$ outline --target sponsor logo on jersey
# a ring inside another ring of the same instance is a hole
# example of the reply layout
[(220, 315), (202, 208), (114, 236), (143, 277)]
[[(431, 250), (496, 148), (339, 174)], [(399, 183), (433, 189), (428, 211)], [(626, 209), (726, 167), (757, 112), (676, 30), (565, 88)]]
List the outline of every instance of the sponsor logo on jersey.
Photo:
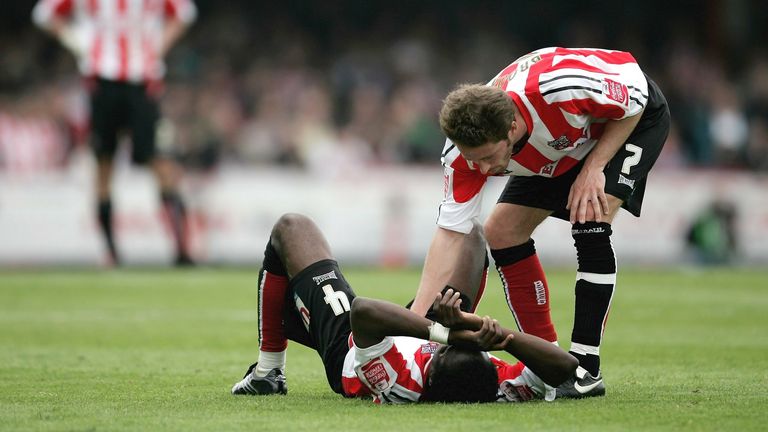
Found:
[(450, 180), (448, 175), (444, 175), (444, 197), (448, 198)]
[(421, 354), (433, 354), (438, 350), (440, 346), (438, 343), (431, 342), (426, 344), (421, 345)]
[(541, 280), (538, 280), (534, 282), (534, 286), (536, 295), (536, 300), (538, 305), (542, 305), (546, 304), (546, 292), (544, 284)]
[(390, 380), (385, 366), (379, 361), (374, 361), (360, 367), (366, 380), (372, 388), (382, 391), (386, 389)]
[(549, 146), (556, 150), (562, 150), (572, 146), (572, 144), (568, 137), (563, 135), (558, 138), (547, 143)]
[(603, 82), (603, 93), (610, 99), (623, 104), (627, 104), (629, 99), (628, 96), (628, 90), (627, 86), (620, 83), (607, 78), (605, 78)]
[(515, 385), (509, 381), (504, 381), (500, 387), (501, 392), (503, 393), (508, 401), (515, 402), (521, 402), (530, 400), (534, 398), (534, 394), (530, 388), (524, 385)]
[(627, 178), (620, 174), (619, 175), (618, 182), (619, 184), (623, 184), (628, 186), (632, 189), (634, 189), (635, 180), (631, 180)]
[(605, 232), (605, 229), (601, 227), (597, 227), (593, 228), (585, 229), (578, 230), (580, 229), (572, 229), (571, 231), (572, 235), (590, 234), (599, 233)]
[(331, 279), (338, 279), (337, 275), (336, 275), (335, 271), (333, 271), (317, 276), (313, 277), (313, 281), (318, 285), (319, 285), (324, 282)]

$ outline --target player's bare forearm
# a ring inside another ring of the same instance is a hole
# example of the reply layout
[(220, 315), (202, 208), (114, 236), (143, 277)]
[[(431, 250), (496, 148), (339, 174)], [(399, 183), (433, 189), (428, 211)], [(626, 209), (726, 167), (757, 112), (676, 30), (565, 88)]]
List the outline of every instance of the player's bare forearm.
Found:
[(449, 288), (443, 293), (436, 294), (432, 308), (436, 321), (449, 328), (456, 330), (478, 330), (482, 325), (482, 318), (475, 314), (461, 311), (461, 304), (462, 300), (458, 291)]
[(364, 348), (374, 345), (382, 340), (387, 336), (407, 336), (424, 339), (429, 339), (429, 327), (433, 322), (401, 306), (385, 301), (361, 297), (356, 297), (352, 302), (350, 314), (350, 320), (355, 344), (359, 347)]
[(465, 234), (438, 227), (432, 241), (426, 257), (417, 293), (411, 310), (420, 315), (424, 315), (433, 304), (436, 294), (442, 291), (451, 275), (454, 265), (460, 254)]
[(636, 115), (619, 120), (611, 120), (607, 121), (603, 134), (585, 160), (584, 169), (596, 169), (602, 171), (608, 163), (618, 151), (625, 142), (635, 128), (642, 115), (642, 111)]
[(521, 361), (547, 384), (554, 387), (558, 386), (572, 376), (579, 364), (577, 359), (559, 347), (539, 337), (505, 329), (514, 336), (507, 344), (505, 350)]
[(187, 24), (178, 20), (170, 20), (166, 25), (164, 30), (163, 39), (160, 52), (160, 57), (164, 57), (171, 49), (188, 28)]

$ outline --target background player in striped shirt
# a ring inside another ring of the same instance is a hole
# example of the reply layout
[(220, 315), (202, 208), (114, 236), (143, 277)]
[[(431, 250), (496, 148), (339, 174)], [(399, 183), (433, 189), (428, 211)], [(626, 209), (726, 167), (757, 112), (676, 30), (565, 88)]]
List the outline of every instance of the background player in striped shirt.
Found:
[(98, 219), (113, 263), (120, 264), (113, 232), (111, 189), (113, 158), (118, 142), (118, 133), (130, 130), (132, 141), (132, 161), (137, 164), (151, 164), (158, 183), (164, 212), (170, 224), (176, 245), (176, 265), (193, 264), (188, 252), (186, 214), (184, 203), (178, 192), (179, 167), (169, 158), (156, 154), (156, 128), (159, 117), (158, 99), (162, 90), (162, 80), (165, 73), (163, 58), (196, 17), (196, 8), (190, 0), (39, 0), (33, 11), (33, 21), (42, 28), (50, 32), (73, 53), (90, 92), (92, 145), (97, 159), (97, 182)]
[(605, 390), (600, 369), (599, 349), (616, 282), (616, 262), (611, 242), (611, 224), (620, 206), (639, 217), (647, 174), (656, 160), (669, 132), (670, 116), (665, 99), (655, 83), (646, 77), (630, 53), (598, 49), (545, 48), (520, 57), (485, 85), (464, 85), (447, 95), (440, 116), (440, 125), (447, 137), (442, 160), (445, 171), (445, 195), (439, 211), (438, 229), (430, 247), (413, 311), (423, 313), (440, 290), (458, 256), (460, 239), (472, 229), (473, 220), (479, 216), (482, 190), (489, 176), (512, 176), (485, 225), (485, 232), (511, 309), (520, 330), (556, 343), (557, 336), (551, 320), (547, 282), (530, 235), (549, 215), (570, 221), (578, 259), (575, 293), (575, 314), (570, 351), (581, 362), (575, 377), (558, 389), (560, 396), (577, 397), (604, 395)]
[[(554, 399), (554, 387), (567, 379), (577, 367), (576, 359), (557, 347), (537, 337), (502, 329), (495, 320), (460, 311), (460, 306), (469, 311), (484, 277), (485, 245), (478, 225), (462, 242), (462, 261), (449, 281), (463, 293), (463, 298), (451, 288), (436, 296), (434, 311), (437, 319), (451, 328), (444, 327), (403, 307), (385, 301), (356, 297), (333, 258), (326, 240), (316, 225), (306, 217), (294, 214), (281, 217), (275, 225), (267, 245), (259, 282), (259, 361), (248, 369), (244, 378), (233, 386), (232, 394), (286, 394), (285, 372), (287, 340), (294, 340), (317, 350), (324, 363), (329, 384), (334, 391), (347, 397), (373, 397), (377, 403), (526, 401), (535, 398)], [(479, 350), (502, 348), (524, 362), (512, 365)]]

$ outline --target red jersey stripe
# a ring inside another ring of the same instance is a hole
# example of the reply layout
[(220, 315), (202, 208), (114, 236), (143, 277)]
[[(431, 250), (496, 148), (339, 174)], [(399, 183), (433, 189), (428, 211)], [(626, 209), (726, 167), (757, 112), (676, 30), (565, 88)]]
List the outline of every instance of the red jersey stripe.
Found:
[(507, 92), (508, 94), (513, 100), (521, 114), (525, 122), (528, 131), (532, 131), (533, 125), (530, 113), (525, 105), (521, 99), (516, 93), (512, 92)]
[(73, 0), (60, 0), (58, 4), (54, 8), (54, 14), (60, 17), (68, 17), (72, 13), (73, 7)]
[(540, 173), (541, 168), (552, 163), (553, 161), (547, 158), (531, 145), (526, 144), (522, 148), (513, 158), (515, 161), (527, 169), (535, 173)]
[(467, 161), (460, 155), (450, 166), (454, 168), (453, 197), (457, 203), (463, 203), (468, 201), (473, 197), (481, 190), (487, 181), (487, 177), (477, 170), (467, 170)]
[(566, 172), (578, 164), (579, 160), (572, 158), (568, 156), (563, 156), (559, 161), (553, 173), (553, 177), (556, 177)]
[(610, 51), (595, 49), (580, 49), (558, 48), (555, 53), (555, 55), (575, 55), (588, 57), (589, 56), (594, 56), (607, 63), (612, 64), (617, 64), (636, 63), (635, 59), (629, 52), (614, 51)]
[(551, 67), (552, 71), (556, 70), (567, 69), (576, 69), (589, 72), (605, 75), (616, 75), (616, 73), (608, 72), (596, 67), (585, 63), (579, 60), (573, 59), (567, 59), (559, 62)]
[(128, 37), (124, 32), (120, 32), (120, 34), (118, 37), (118, 44), (119, 68), (117, 78), (120, 81), (125, 81), (128, 76), (128, 62), (129, 54)]
[(166, 16), (171, 17), (177, 17), (178, 15), (178, 9), (174, 1), (172, 0), (165, 0), (164, 11)]
[(97, 0), (88, 0), (87, 10), (92, 17), (96, 17), (97, 14), (99, 10), (99, 1)]
[(598, 118), (615, 119), (619, 119), (623, 117), (625, 113), (621, 107), (609, 104), (600, 104), (591, 99), (570, 99), (572, 100), (561, 102), (557, 102), (554, 104), (568, 112), (577, 115), (586, 114)]

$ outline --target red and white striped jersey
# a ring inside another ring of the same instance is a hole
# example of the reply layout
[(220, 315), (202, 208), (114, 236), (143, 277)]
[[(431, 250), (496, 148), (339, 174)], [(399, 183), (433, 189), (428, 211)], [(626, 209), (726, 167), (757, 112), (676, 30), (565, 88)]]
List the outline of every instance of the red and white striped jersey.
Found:
[[(529, 134), (528, 142), (510, 160), (505, 175), (556, 177), (577, 165), (592, 149), (602, 135), (606, 121), (621, 119), (639, 114), (643, 110), (648, 98), (647, 80), (631, 53), (599, 49), (577, 49), (553, 47), (538, 50), (521, 57), (505, 68), (486, 85), (503, 88), (513, 100), (523, 117)], [(473, 228), (471, 220), (480, 214), (481, 192), (488, 178), (464, 159), (451, 141), (447, 139), (442, 158), (445, 175), (445, 196), (440, 208), (438, 225), (447, 229), (467, 233)]]
[[(366, 348), (352, 346), (345, 359), (342, 375), (343, 390), (347, 396), (358, 397), (373, 396), (375, 403), (410, 403), (417, 402), (421, 395), (433, 355), (441, 345), (426, 340), (408, 337), (387, 337), (376, 345)], [(490, 355), (491, 360), (497, 368), (499, 387), (497, 398), (501, 402), (521, 402), (533, 399), (554, 400), (554, 389), (548, 386), (520, 362), (513, 365)]]
[(177, 20), (189, 24), (196, 18), (197, 10), (192, 0), (39, 0), (33, 11), (33, 21), (41, 27), (48, 28), (57, 17), (66, 21), (68, 37), (64, 44), (75, 53), (81, 73), (86, 76), (95, 76), (110, 80), (136, 83), (161, 79), (166, 71), (160, 51), (164, 35), (165, 25), (168, 20)]
[(51, 119), (43, 117), (24, 117), (6, 113), (0, 111), (0, 170), (12, 174), (16, 177), (31, 176), (61, 168), (64, 164), (68, 145), (67, 131)]

